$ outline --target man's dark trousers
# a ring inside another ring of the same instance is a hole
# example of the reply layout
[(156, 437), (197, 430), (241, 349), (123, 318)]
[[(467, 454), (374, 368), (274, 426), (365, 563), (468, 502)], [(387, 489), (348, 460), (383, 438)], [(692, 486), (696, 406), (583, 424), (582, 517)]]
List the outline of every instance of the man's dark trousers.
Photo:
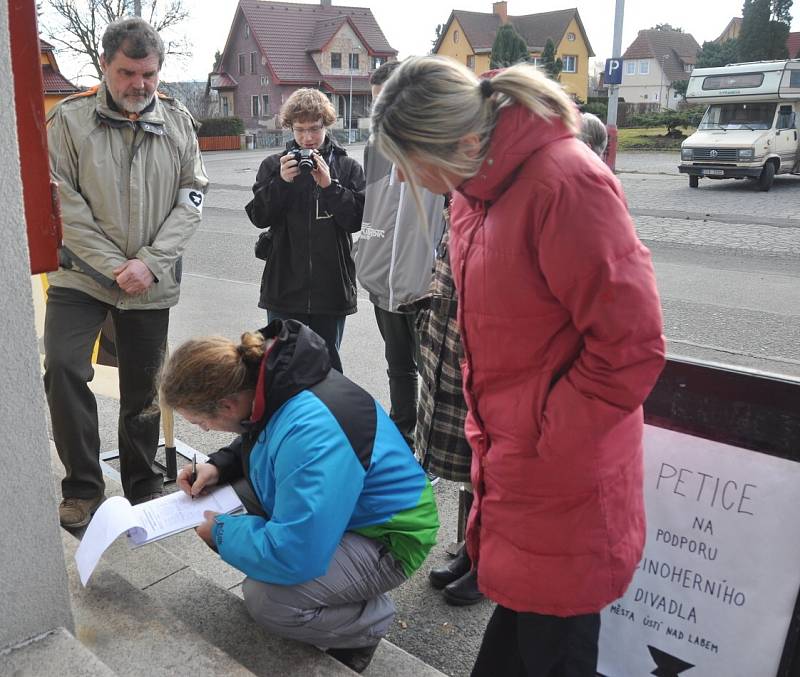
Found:
[(88, 385), (94, 373), (91, 364), (91, 353), (99, 331), (108, 313), (112, 315), (119, 368), (120, 407), (118, 432), (120, 471), (125, 496), (132, 501), (163, 489), (163, 476), (153, 466), (159, 435), (160, 415), (152, 410), (155, 399), (155, 379), (164, 355), (168, 330), (169, 310), (120, 310), (77, 290), (61, 287), (49, 287), (44, 336), (45, 352), (45, 368), (44, 383), (51, 415), (54, 441), (66, 472), (62, 485), (62, 497), (93, 498), (103, 495), (104, 485), (99, 459), (100, 446), (96, 400)]
[(385, 357), (388, 367), (390, 395), (390, 416), (412, 449), (414, 442), (414, 433), (417, 415), (418, 377), (417, 366), (419, 346), (419, 341), (415, 326), (415, 313), (390, 312), (374, 305), (376, 321), (385, 345)]

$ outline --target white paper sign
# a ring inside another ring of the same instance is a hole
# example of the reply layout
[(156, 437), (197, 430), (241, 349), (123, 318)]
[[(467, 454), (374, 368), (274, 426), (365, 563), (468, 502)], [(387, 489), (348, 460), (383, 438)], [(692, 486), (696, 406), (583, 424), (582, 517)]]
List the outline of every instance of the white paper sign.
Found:
[(800, 464), (651, 426), (645, 426), (645, 496), (648, 526), (644, 556), (625, 596), (603, 611), (602, 617), (598, 671), (608, 677), (641, 677), (653, 674), (665, 677), (770, 677), (776, 675), (800, 583), (800, 521), (796, 517), (800, 499)]

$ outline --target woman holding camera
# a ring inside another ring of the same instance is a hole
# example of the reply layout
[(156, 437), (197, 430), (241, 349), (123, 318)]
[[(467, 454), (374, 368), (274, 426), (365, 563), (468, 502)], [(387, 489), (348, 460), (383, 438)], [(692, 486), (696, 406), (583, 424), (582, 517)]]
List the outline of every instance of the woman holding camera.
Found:
[(280, 113), (283, 126), (292, 129), (293, 137), (284, 152), (267, 157), (260, 166), (253, 189), (254, 199), (245, 207), (251, 222), (259, 228), (269, 228), (268, 235), (261, 235), (259, 256), (266, 259), (262, 280), (259, 307), (268, 310), (268, 319), (295, 319), (304, 323), (324, 339), (330, 354), (332, 366), (341, 372), (342, 366), (338, 351), (342, 338), (346, 316), (356, 312), (356, 283), (351, 234), (360, 231), (364, 204), (365, 179), (362, 167), (327, 133), (336, 118), (334, 107), (323, 93), (315, 89), (302, 88), (295, 91), (284, 104)]
[(638, 239), (619, 182), (589, 148), (574, 137), (580, 128), (576, 107), (562, 89), (530, 66), (513, 66), (481, 80), (459, 63), (438, 57), (407, 58), (387, 82), (373, 108), (372, 128), (378, 149), (396, 163), (411, 185), (437, 192), (452, 191), (450, 253), (458, 300), (458, 317), (464, 352), (463, 383), (468, 412), (464, 428), (472, 450), (471, 478), (474, 494), (465, 540), (481, 592), (496, 602), (472, 676), (595, 677), (601, 609), (625, 593), (642, 553), (645, 536), (643, 489), (643, 404), (665, 362), (661, 312), (650, 254)]

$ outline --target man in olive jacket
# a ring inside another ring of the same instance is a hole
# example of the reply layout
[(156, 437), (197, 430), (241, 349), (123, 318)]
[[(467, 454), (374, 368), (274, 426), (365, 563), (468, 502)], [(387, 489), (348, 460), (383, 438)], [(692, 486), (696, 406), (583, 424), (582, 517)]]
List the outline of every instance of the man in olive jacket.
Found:
[(170, 307), (178, 302), (182, 252), (200, 222), (207, 180), (197, 142), (194, 119), (179, 102), (156, 94), (164, 53), (163, 43), (154, 29), (142, 19), (128, 18), (110, 24), (103, 37), (102, 84), (62, 102), (49, 116), (48, 132), (51, 172), (59, 186), (64, 232), (59, 271), (50, 274), (45, 326), (45, 385), (56, 447), (66, 470), (59, 513), (61, 524), (72, 529), (86, 525), (103, 498), (104, 486), (99, 460), (99, 439), (96, 402), (87, 384), (93, 375), (90, 359), (97, 333), (109, 312), (114, 324), (120, 388), (119, 445), (121, 475), (125, 496), (135, 504), (162, 493), (163, 476), (152, 466), (158, 443), (160, 417), (149, 413), (155, 398), (154, 380), (166, 346)]

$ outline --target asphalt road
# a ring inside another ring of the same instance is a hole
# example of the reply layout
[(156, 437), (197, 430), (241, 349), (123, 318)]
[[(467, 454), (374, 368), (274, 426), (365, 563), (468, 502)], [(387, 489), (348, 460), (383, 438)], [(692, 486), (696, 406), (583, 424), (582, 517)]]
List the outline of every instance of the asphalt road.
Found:
[[(760, 193), (744, 182), (702, 181), (699, 189), (690, 189), (686, 178), (678, 174), (676, 153), (623, 153), (618, 159), (618, 169), (640, 237), (653, 253), (663, 306), (670, 353), (800, 377), (800, 177), (778, 177), (770, 193)], [(256, 307), (262, 263), (252, 256), (257, 233), (242, 211), (264, 151), (207, 153), (205, 159), (212, 186), (207, 198), (203, 224), (189, 246), (185, 258), (182, 300), (171, 316), (170, 342), (173, 347), (190, 336), (219, 334), (234, 338), (243, 331), (265, 325), (267, 314)], [(444, 547), (455, 537), (457, 485), (442, 481), (436, 489), (442, 526), (440, 543), (419, 573), (394, 593), (399, 612), (388, 639), (453, 677), (468, 675), (492, 606), (489, 602), (463, 609), (449, 607), (427, 584), (427, 570), (445, 561)], [(346, 373), (388, 406), (388, 390), (382, 344), (366, 294), (360, 291), (359, 312), (348, 318), (341, 352)], [(226, 435), (201, 432), (176, 417), (176, 436), (190, 446), (209, 452), (230, 438)], [(116, 402), (100, 397), (103, 449), (116, 448)], [(360, 161), (364, 146), (352, 146), (352, 154)]]

